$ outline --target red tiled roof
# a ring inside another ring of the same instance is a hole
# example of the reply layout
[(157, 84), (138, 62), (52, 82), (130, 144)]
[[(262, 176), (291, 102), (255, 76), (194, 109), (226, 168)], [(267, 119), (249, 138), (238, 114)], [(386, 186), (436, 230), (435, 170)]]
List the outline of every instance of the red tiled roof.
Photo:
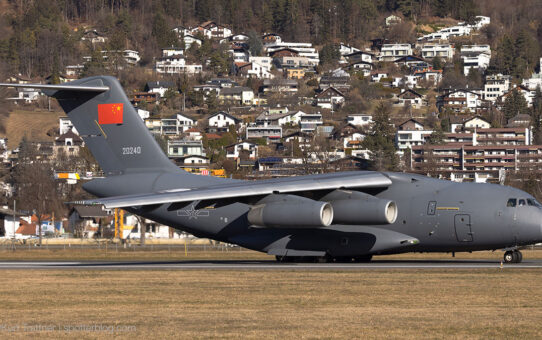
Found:
[(207, 133), (206, 136), (208, 139), (220, 139), (221, 137), (220, 135), (212, 133)]
[(32, 223), (33, 224), (30, 224), (23, 220), (20, 220), (20, 226), (16, 231), (17, 234), (26, 235), (36, 235), (36, 224)]

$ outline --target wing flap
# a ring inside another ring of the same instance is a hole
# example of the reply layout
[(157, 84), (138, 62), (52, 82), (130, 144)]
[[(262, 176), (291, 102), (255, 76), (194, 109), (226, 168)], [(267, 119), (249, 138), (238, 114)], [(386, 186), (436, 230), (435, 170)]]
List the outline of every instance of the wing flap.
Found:
[(249, 181), (235, 182), (231, 184), (192, 189), (178, 189), (152, 193), (110, 197), (106, 198), (69, 202), (73, 204), (92, 205), (103, 205), (107, 208), (118, 208), (184, 202), (190, 202), (200, 200), (213, 200), (237, 198), (252, 196), (265, 195), (276, 193), (292, 193), (305, 191), (328, 190), (343, 188), (357, 189), (362, 188), (379, 188), (391, 186), (392, 182), (387, 176), (376, 172), (363, 173), (357, 172), (337, 173), (330, 175), (292, 177), (278, 180)]

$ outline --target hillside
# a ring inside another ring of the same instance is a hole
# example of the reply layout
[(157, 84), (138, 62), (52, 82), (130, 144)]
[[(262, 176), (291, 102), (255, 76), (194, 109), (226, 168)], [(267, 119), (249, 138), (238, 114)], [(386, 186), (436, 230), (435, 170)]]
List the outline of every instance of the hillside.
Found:
[(9, 116), (0, 120), (0, 124), (6, 127), (6, 131), (2, 137), (8, 137), (8, 146), (10, 149), (18, 146), (22, 138), (26, 135), (30, 141), (54, 141), (54, 137), (48, 136), (47, 133), (52, 128), (58, 129), (59, 123), (59, 117), (66, 115), (62, 112), (56, 111), (50, 112), (36, 109), (34, 110), (16, 109), (11, 112)]

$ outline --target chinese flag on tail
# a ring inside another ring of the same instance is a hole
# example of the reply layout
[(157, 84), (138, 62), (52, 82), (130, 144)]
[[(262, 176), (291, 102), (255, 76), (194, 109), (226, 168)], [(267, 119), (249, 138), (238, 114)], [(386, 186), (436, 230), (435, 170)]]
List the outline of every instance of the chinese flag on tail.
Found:
[(98, 122), (101, 126), (101, 124), (123, 124), (123, 103), (113, 103), (111, 104), (98, 104)]

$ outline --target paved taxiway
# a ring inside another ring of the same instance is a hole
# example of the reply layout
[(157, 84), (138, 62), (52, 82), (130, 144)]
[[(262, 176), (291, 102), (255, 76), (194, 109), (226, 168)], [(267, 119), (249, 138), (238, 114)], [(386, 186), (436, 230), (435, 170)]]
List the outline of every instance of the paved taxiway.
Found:
[[(272, 261), (201, 261), (127, 262), (20, 262), (16, 261), (8, 262), (0, 262), (0, 269), (40, 269), (45, 270), (58, 269), (91, 270), (95, 269), (104, 270), (139, 270), (143, 269), (150, 270), (192, 270), (197, 269), (202, 270), (319, 270), (351, 270), (384, 269), (396, 270), (411, 269), (476, 269), (501, 268), (501, 263), (497, 261), (485, 260), (438, 260), (433, 261), (421, 260), (400, 261), (396, 260), (379, 260), (368, 263), (286, 263), (279, 263)], [(527, 260), (520, 264), (503, 264), (502, 269), (542, 268), (542, 259)]]

